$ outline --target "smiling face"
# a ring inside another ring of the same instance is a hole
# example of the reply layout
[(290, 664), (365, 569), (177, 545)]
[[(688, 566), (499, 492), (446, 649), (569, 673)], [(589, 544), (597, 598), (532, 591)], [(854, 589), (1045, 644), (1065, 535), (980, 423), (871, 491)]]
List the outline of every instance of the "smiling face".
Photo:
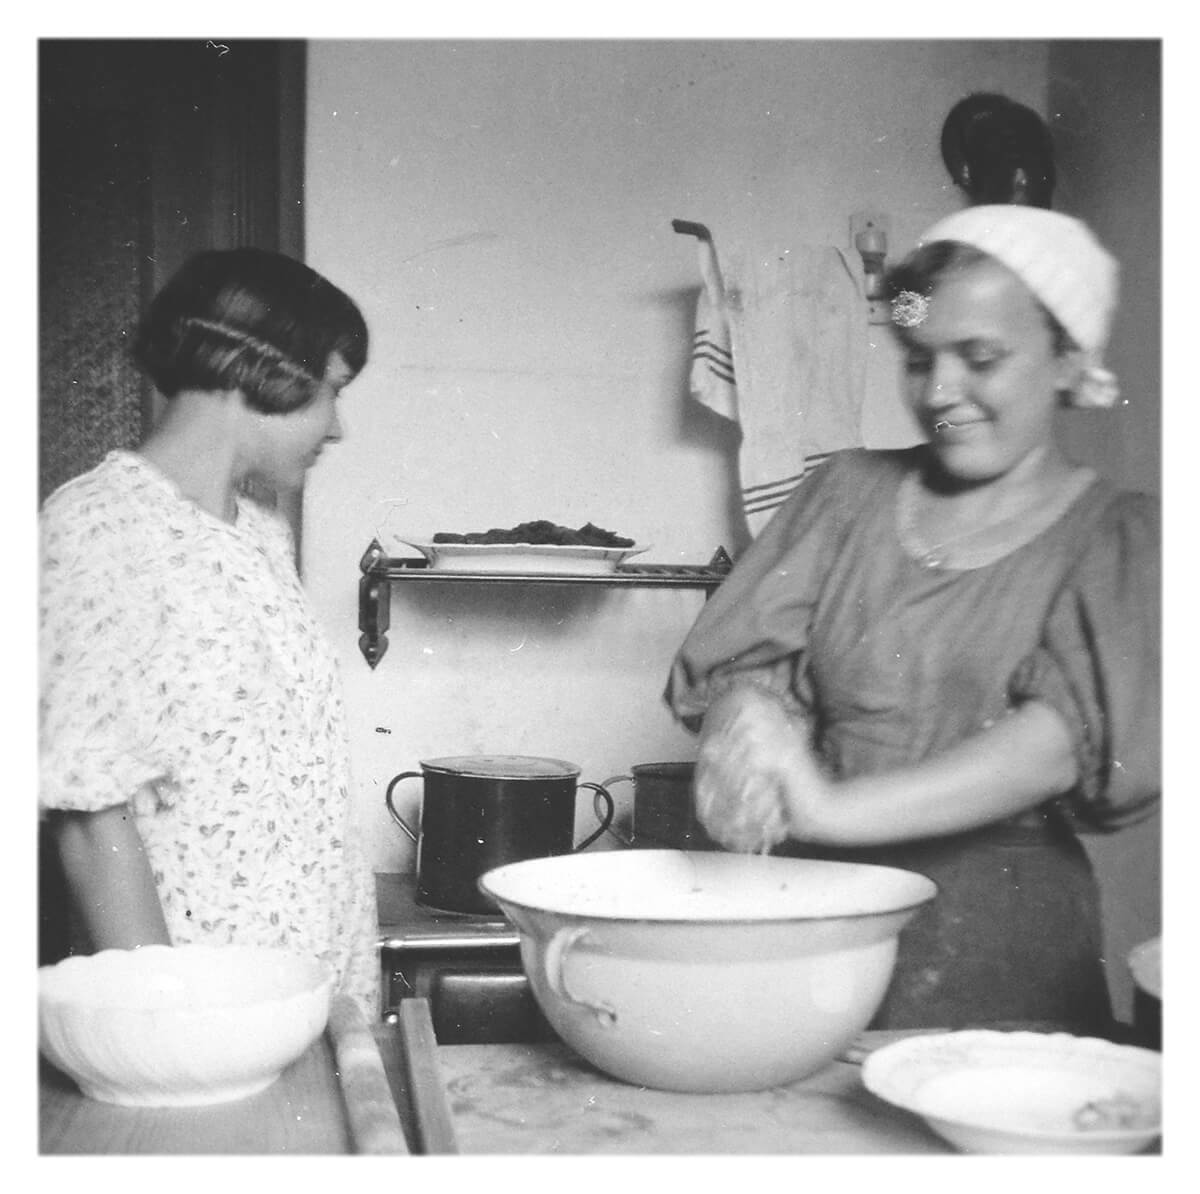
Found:
[(1018, 277), (999, 263), (987, 257), (943, 275), (937, 284), (923, 320), (903, 332), (907, 399), (943, 473), (950, 479), (971, 483), (994, 480), (1017, 470), (1032, 470), (1057, 450), (1054, 440), (1054, 415), (1060, 390), (1069, 387), (1078, 366), (1072, 355), (1056, 351), (1056, 338), (1038, 301)]
[(313, 398), (303, 406), (285, 414), (266, 414), (254, 412), (256, 426), (252, 470), (273, 485), (283, 489), (296, 489), (301, 485), (308, 470), (316, 461), (326, 443), (340, 441), (343, 433), (336, 405), (341, 390), (355, 375), (339, 353), (333, 352), (330, 357), (322, 380)]

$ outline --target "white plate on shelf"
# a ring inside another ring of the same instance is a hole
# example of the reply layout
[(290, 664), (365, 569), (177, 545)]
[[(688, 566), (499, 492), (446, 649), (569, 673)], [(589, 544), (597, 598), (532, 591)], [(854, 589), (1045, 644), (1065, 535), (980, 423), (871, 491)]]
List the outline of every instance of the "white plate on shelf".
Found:
[(430, 569), (447, 572), (536, 575), (600, 575), (612, 573), (627, 559), (648, 550), (648, 546), (610, 547), (571, 545), (438, 543), (397, 538), (397, 542), (413, 548), (426, 557)]
[(933, 1130), (963, 1152), (1024, 1154), (1071, 1153), (1116, 1154), (1142, 1151), (1161, 1134), (1161, 1056), (1153, 1051), (1070, 1034), (967, 1030), (917, 1036), (885, 1046), (865, 1058), (862, 1083), (877, 1097), (923, 1118)]

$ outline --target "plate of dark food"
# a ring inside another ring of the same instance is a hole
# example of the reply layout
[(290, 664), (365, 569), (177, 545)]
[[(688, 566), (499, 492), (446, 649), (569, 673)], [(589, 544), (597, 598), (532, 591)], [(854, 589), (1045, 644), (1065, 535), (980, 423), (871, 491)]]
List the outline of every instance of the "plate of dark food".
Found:
[(614, 572), (627, 558), (645, 552), (648, 548), (589, 522), (576, 529), (545, 520), (535, 520), (507, 528), (494, 528), (480, 532), (437, 532), (427, 539), (398, 538), (399, 542), (415, 549), (425, 556), (431, 569), (451, 572), (532, 575), (594, 575)]

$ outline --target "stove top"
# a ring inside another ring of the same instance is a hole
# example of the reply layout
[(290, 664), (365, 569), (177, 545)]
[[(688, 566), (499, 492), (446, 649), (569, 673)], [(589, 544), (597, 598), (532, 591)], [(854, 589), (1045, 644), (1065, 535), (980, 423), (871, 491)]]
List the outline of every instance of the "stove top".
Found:
[(519, 945), (519, 934), (513, 925), (500, 913), (478, 915), (431, 909), (416, 902), (416, 875), (412, 873), (376, 873), (380, 946), (386, 949), (491, 948)]

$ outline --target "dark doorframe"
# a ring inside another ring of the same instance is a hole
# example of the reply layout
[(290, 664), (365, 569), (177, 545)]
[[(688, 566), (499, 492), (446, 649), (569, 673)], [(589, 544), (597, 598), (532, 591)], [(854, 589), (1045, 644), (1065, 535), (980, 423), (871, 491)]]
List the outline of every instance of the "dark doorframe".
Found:
[(300, 41), (203, 41), (197, 40), (42, 40), (39, 44), (39, 310), (41, 343), (39, 501), (66, 479), (94, 466), (111, 448), (133, 448), (157, 416), (154, 393), (133, 369), (123, 350), (140, 309), (190, 253), (200, 250), (250, 245), (304, 256), (303, 211), (305, 43)]

